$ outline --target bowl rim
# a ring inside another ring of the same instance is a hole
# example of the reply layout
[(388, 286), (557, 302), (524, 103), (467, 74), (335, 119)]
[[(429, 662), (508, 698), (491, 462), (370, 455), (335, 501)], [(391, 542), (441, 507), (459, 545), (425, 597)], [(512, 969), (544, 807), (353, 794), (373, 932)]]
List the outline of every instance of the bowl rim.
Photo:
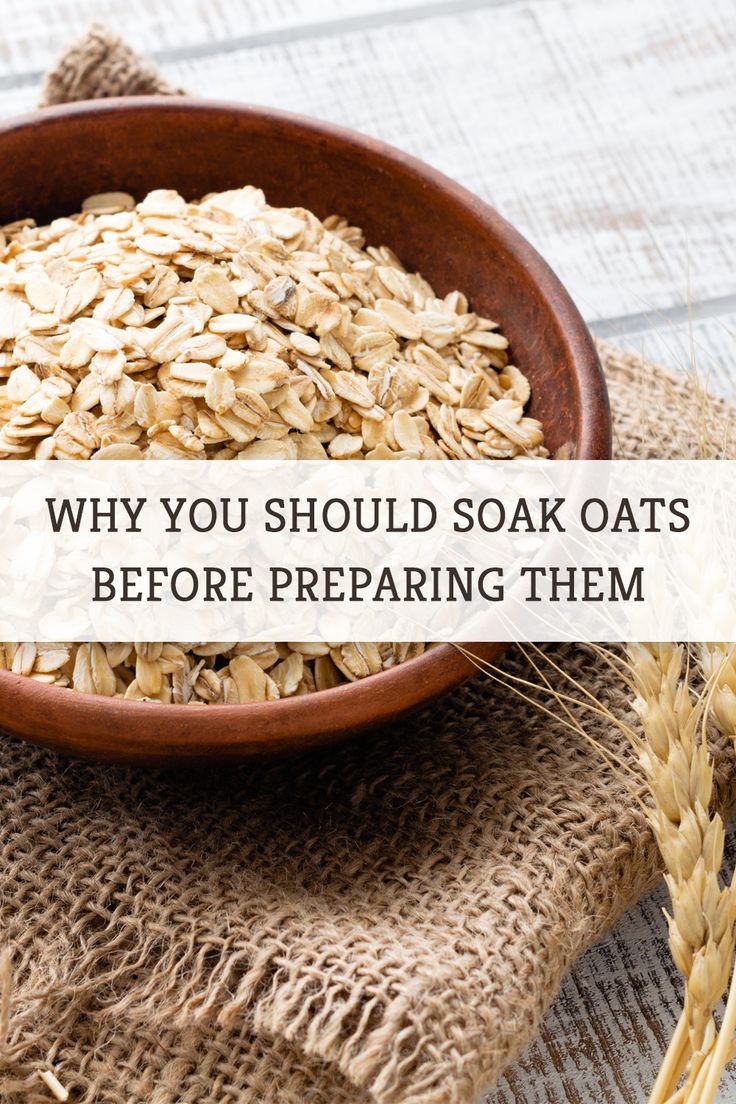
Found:
[[(274, 702), (221, 705), (212, 710), (183, 704), (167, 704), (165, 714), (157, 702), (130, 701), (78, 692), (59, 694), (61, 688), (1, 670), (0, 677), (13, 701), (13, 720), (0, 704), (0, 724), (49, 747), (74, 754), (134, 762), (165, 762), (239, 757), (324, 744), (389, 720), (462, 683), (476, 671), (477, 662), (496, 659), (507, 645), (492, 643), (454, 644), (440, 643), (413, 659), (362, 680)], [(608, 394), (593, 338), (565, 287), (536, 249), (491, 205), (426, 162), (390, 144), (341, 125), (263, 105), (176, 95), (154, 95), (85, 100), (45, 108), (0, 121), (0, 139), (19, 130), (63, 126), (69, 119), (103, 118), (108, 114), (187, 111), (236, 115), (279, 128), (296, 128), (318, 140), (337, 141), (394, 169), (399, 168), (419, 179), (425, 188), (448, 197), (488, 227), (504, 250), (521, 260), (550, 314), (555, 315), (567, 359), (575, 365), (577, 458), (603, 460), (611, 458), (612, 438)], [(116, 747), (91, 747), (82, 729), (76, 734), (39, 736), (31, 721), (24, 722), (25, 712), (38, 715), (73, 714), (107, 726), (115, 722)], [(152, 720), (172, 720), (155, 755), (151, 753), (150, 737), (137, 730), (136, 719), (145, 731)], [(344, 720), (346, 713), (357, 718), (353, 724)], [(397, 689), (403, 703), (397, 709)], [(248, 732), (251, 722), (258, 732)]]

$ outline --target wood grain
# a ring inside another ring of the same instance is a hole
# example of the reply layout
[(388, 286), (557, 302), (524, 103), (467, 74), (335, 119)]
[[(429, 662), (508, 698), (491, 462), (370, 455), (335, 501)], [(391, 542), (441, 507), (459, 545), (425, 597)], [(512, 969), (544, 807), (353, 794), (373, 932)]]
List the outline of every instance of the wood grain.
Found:
[(736, 402), (736, 311), (725, 313), (690, 324), (686, 322), (669, 323), (663, 319), (648, 330), (621, 334), (614, 339), (616, 344), (668, 369), (677, 374), (695, 373), (704, 386), (711, 392)]
[(190, 60), (166, 68), (178, 83), (210, 95), (253, 99), (334, 119), (385, 139), (418, 154), (495, 204), (551, 260), (587, 318), (599, 318), (686, 302), (689, 292), (695, 300), (736, 291), (732, 260), (736, 250), (736, 207), (731, 200), (736, 160), (728, 95), (736, 60), (736, 6), (729, 0), (694, 5), (688, 0), (612, 0), (605, 4), (539, 0), (372, 31), (231, 54), (214, 67), (209, 59)]
[(231, 49), (233, 42), (302, 37), (305, 33), (317, 38), (334, 26), (379, 25), (405, 14), (409, 19), (448, 5), (446, 0), (353, 0), (348, 4), (343, 0), (239, 0), (158, 0), (154, 3), (138, 0), (125, 3), (108, 0), (3, 0), (3, 34), (0, 43), (0, 76), (25, 81), (46, 69), (66, 41), (78, 35), (91, 21), (102, 20), (136, 49), (161, 57), (185, 51), (212, 54)]
[[(557, 270), (589, 320), (734, 293), (733, 257), (736, 253), (736, 207), (731, 200), (736, 167), (731, 94), (736, 57), (736, 7), (731, 0), (713, 0), (695, 5), (688, 0), (611, 0), (605, 4), (575, 0), (531, 0), (348, 33), (339, 32), (165, 64), (165, 72), (175, 82), (203, 95), (254, 101), (305, 112), (353, 126), (416, 153), (494, 203), (535, 244)], [(0, 112), (6, 114), (33, 103), (35, 88), (7, 90), (0, 98)], [(234, 17), (206, 9), (210, 35), (220, 38)], [(165, 14), (169, 3), (140, 6)], [(124, 4), (115, 4), (116, 20), (123, 19)], [(37, 11), (31, 22), (38, 28), (43, 11)]]

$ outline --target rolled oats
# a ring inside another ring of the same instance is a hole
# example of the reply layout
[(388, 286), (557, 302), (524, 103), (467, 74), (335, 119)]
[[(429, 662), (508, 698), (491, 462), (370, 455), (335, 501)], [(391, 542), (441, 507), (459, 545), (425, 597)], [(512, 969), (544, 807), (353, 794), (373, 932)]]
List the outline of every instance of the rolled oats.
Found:
[[(541, 425), (524, 412), (531, 393), (527, 379), (509, 360), (507, 341), (492, 321), (475, 315), (459, 290), (440, 298), (420, 275), (406, 271), (390, 248), (365, 246), (361, 231), (335, 215), (322, 222), (304, 208), (272, 209), (259, 189), (246, 187), (188, 202), (173, 190), (155, 190), (138, 203), (126, 193), (114, 192), (88, 197), (80, 214), (41, 227), (26, 219), (2, 228), (0, 258), (0, 458), (149, 459), (395, 459), (512, 458), (524, 455), (546, 456)], [(0, 643), (0, 668), (88, 693), (178, 703), (241, 703), (304, 694), (370, 676), (422, 653), (424, 644), (303, 643), (36, 644)]]

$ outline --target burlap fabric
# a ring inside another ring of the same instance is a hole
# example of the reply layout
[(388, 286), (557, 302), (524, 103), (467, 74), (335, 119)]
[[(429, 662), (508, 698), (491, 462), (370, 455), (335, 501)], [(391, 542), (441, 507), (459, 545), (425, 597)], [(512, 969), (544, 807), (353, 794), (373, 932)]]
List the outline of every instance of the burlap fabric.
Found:
[[(194, 774), (91, 766), (66, 761), (5, 736), (0, 743), (0, 784), (3, 802), (0, 907), (5, 941), (12, 954), (12, 996), (7, 958), (0, 1012), (4, 1048), (0, 1083), (9, 1101), (49, 1100), (37, 1070), (53, 1067), (75, 1100), (116, 1104), (225, 1104), (469, 1104), (529, 1040), (570, 963), (658, 876), (656, 850), (636, 806), (586, 741), (507, 690), (481, 679), (401, 724), (348, 745), (293, 761)], [(618, 456), (696, 455), (702, 424), (689, 390), (650, 366), (606, 348), (603, 355), (614, 407)], [(159, 78), (100, 29), (66, 56), (45, 85), (49, 99), (148, 90)], [(620, 716), (631, 709), (626, 690), (582, 645), (555, 648), (555, 659)], [(732, 801), (730, 751), (715, 745), (720, 801)], [(587, 722), (600, 743), (620, 747), (620, 737), (600, 720)], [(510, 654), (505, 669), (524, 673), (524, 657)], [(722, 427), (734, 422), (731, 410), (713, 407)]]
[(74, 43), (60, 56), (52, 70), (46, 74), (42, 90), (41, 107), (83, 99), (112, 97), (126, 95), (170, 94), (183, 91), (168, 83), (151, 62), (137, 54), (121, 39), (99, 23), (94, 23), (80, 40)]

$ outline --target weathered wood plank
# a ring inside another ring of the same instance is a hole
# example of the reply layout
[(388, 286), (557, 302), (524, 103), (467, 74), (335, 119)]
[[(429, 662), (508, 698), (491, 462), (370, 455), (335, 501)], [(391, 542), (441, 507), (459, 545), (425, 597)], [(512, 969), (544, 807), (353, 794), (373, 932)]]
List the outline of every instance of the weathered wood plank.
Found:
[[(170, 79), (201, 94), (266, 103), (330, 118), (384, 138), (422, 156), (497, 205), (538, 247), (560, 274), (589, 319), (606, 318), (735, 292), (732, 257), (736, 254), (736, 207), (731, 200), (736, 161), (730, 112), (736, 55), (736, 6), (729, 0), (694, 5), (687, 0), (611, 0), (605, 5), (576, 0), (530, 0), (346, 34), (335, 34), (167, 63), (164, 68)], [(0, 113), (33, 102), (34, 89), (27, 88), (0, 96)]]
[(3, 33), (0, 42), (0, 74), (7, 80), (44, 70), (67, 40), (77, 36), (92, 20), (102, 20), (137, 49), (157, 55), (194, 47), (212, 53), (218, 44), (226, 45), (235, 40), (284, 35), (297, 36), (310, 27), (316, 35), (335, 24), (378, 23), (407, 9), (419, 15), (437, 6), (446, 7), (444, 0), (351, 0), (350, 5), (341, 0), (272, 0), (268, 4), (255, 0), (156, 0), (155, 4), (142, 0), (101, 2), (94, 0), (3, 0)]
[(689, 323), (685, 321), (672, 324), (663, 319), (655, 320), (652, 328), (644, 331), (621, 334), (614, 339), (616, 344), (638, 354), (653, 363), (659, 364), (676, 374), (693, 374), (703, 386), (712, 393), (736, 401), (736, 310), (730, 313)]
[(611, 0), (606, 4), (537, 0), (357, 34), (332, 37), (234, 54), (218, 61), (192, 60), (167, 67), (178, 82), (211, 95), (233, 96), (303, 110), (357, 127), (416, 152), (492, 202), (531, 238), (559, 271), (588, 318), (605, 317), (686, 302), (689, 292), (695, 300), (735, 291), (732, 258), (736, 251), (736, 206), (731, 202), (736, 161), (729, 108), (736, 57), (736, 8), (730, 0), (694, 5), (688, 0)]

